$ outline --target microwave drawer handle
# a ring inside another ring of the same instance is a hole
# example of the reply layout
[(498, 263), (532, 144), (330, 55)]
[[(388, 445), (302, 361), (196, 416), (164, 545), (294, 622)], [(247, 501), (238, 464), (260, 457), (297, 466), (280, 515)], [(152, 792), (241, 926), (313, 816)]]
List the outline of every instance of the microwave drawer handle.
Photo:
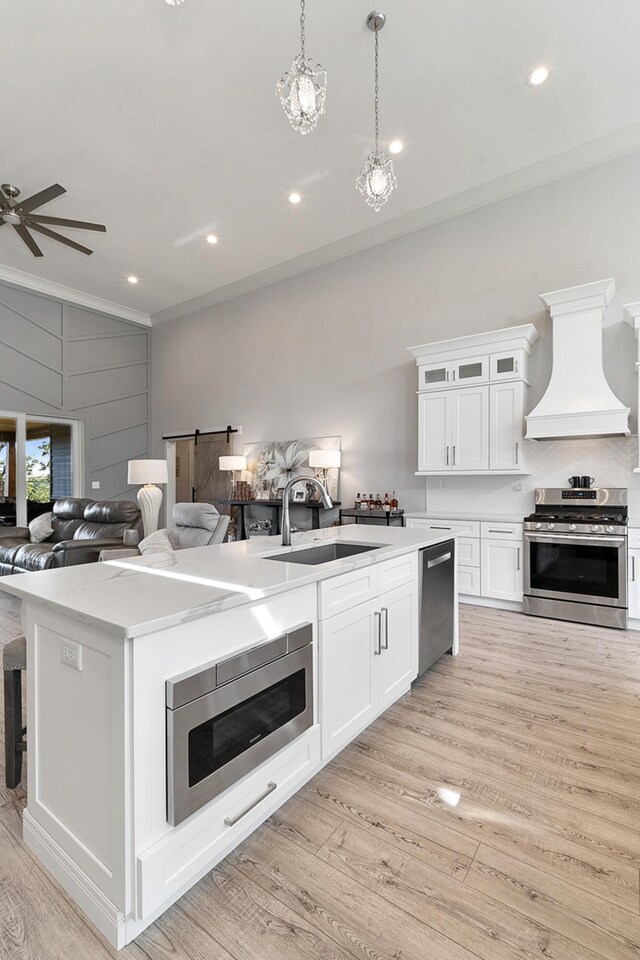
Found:
[(224, 822), (225, 826), (230, 827), (234, 826), (236, 824), (274, 791), (277, 789), (277, 785), (274, 781), (268, 782), (266, 790), (255, 800), (251, 804), (245, 808), (234, 817), (225, 817)]
[(427, 568), (429, 569), (440, 564), (450, 560), (452, 555), (449, 551), (448, 553), (444, 554), (427, 562)]

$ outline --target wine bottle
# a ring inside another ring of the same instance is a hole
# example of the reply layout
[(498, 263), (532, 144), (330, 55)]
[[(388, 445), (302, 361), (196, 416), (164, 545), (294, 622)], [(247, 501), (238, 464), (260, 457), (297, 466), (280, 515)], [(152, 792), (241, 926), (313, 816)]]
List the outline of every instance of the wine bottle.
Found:
[(388, 493), (385, 493), (384, 498), (383, 506), (383, 510), (388, 514), (391, 510), (391, 502), (390, 504)]

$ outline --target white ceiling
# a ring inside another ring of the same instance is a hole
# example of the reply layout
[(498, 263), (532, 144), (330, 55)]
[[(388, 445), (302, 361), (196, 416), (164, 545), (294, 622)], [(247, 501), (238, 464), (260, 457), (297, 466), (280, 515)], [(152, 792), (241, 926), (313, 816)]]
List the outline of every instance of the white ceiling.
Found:
[[(313, 134), (303, 137), (291, 130), (274, 93), (274, 84), (298, 50), (298, 0), (186, 0), (177, 8), (158, 0), (8, 0), (3, 5), (2, 103), (3, 137), (0, 181), (18, 184), (26, 196), (58, 181), (69, 191), (41, 212), (106, 223), (107, 235), (74, 233), (96, 251), (90, 259), (43, 238), (44, 260), (35, 260), (10, 228), (0, 230), (0, 264), (163, 319), (182, 312), (171, 307), (189, 300), (204, 304), (412, 228), (447, 209), (441, 202), (464, 194), (472, 203), (482, 196), (481, 184), (493, 183), (491, 197), (514, 190), (514, 170), (519, 187), (640, 145), (640, 80), (637, 69), (640, 3), (629, 0), (383, 0), (388, 22), (381, 36), (381, 137), (405, 139), (407, 149), (396, 160), (398, 190), (379, 214), (370, 210), (353, 183), (372, 144), (372, 35), (363, 25), (372, 0), (307, 0), (307, 51), (328, 70), (327, 112)], [(525, 74), (540, 62), (553, 67), (551, 82), (536, 91), (524, 85)], [(305, 196), (298, 208), (285, 201), (291, 189)], [(221, 242), (212, 248), (202, 240), (209, 231), (218, 234)], [(126, 283), (129, 272), (141, 277), (137, 288)]]

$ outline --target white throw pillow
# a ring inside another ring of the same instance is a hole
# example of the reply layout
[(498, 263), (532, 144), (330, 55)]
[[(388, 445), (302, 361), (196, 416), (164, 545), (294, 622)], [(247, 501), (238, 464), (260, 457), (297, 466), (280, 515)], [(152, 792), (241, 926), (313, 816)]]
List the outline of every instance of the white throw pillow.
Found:
[(41, 543), (53, 534), (52, 521), (53, 512), (48, 512), (40, 515), (30, 522), (29, 526), (30, 543)]
[(166, 529), (160, 529), (155, 532), (144, 539), (139, 543), (138, 548), (141, 554), (161, 553), (168, 552), (174, 552), (174, 549), (169, 539)]

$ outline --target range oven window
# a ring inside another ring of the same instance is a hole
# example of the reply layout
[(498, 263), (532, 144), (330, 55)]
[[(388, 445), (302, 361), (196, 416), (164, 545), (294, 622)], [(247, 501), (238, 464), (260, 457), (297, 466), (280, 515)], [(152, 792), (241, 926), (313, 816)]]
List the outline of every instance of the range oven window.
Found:
[(190, 730), (188, 737), (188, 768), (189, 788), (194, 786), (244, 752), (273, 732), (304, 712), (306, 708), (306, 671), (301, 669), (277, 682)]
[(530, 585), (532, 589), (615, 599), (619, 597), (619, 553), (616, 547), (593, 543), (575, 544), (533, 541), (529, 543), (530, 555)]

